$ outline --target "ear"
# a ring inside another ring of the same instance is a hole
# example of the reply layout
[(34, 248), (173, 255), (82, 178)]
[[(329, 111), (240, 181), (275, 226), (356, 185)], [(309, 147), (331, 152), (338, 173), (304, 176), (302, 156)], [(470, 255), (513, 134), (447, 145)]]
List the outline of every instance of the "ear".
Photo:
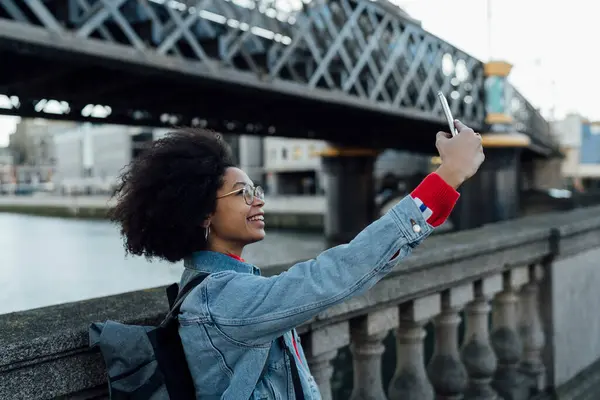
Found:
[(209, 227), (211, 223), (211, 219), (210, 217), (206, 219), (205, 219), (202, 224), (202, 227), (205, 228)]

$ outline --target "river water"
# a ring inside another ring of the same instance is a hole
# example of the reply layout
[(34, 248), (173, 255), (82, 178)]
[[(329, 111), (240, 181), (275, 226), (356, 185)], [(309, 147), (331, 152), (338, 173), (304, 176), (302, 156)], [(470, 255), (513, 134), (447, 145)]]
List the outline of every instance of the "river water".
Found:
[[(126, 257), (117, 227), (109, 222), (53, 218), (0, 213), (0, 314), (99, 297), (165, 285), (179, 280), (183, 268), (181, 263), (174, 264), (158, 261), (149, 262), (143, 257)], [(287, 263), (313, 257), (324, 247), (324, 238), (320, 235), (290, 232), (267, 231), (267, 236), (264, 241), (248, 246), (242, 257), (258, 266)]]

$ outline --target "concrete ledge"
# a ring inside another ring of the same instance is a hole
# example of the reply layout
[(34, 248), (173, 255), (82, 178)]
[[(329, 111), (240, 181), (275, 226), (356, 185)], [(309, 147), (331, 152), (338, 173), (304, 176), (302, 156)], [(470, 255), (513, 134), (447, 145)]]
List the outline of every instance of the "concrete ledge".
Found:
[(531, 400), (597, 400), (600, 396), (600, 360), (599, 360), (582, 371), (571, 380), (565, 384), (556, 389), (545, 392), (538, 395)]
[[(540, 261), (557, 253), (564, 257), (574, 252), (600, 246), (600, 206), (563, 213), (541, 215), (485, 226), (479, 229), (430, 238), (415, 252), (414, 256), (397, 265), (391, 274), (367, 293), (325, 311), (298, 329), (302, 333), (400, 303), (407, 300), (473, 280), (508, 268)], [(60, 396), (87, 398), (85, 393), (101, 393), (104, 382), (104, 366), (98, 354), (88, 349), (87, 332), (90, 322), (110, 319), (131, 323), (156, 324), (166, 312), (167, 305), (164, 287), (157, 288), (15, 313), (0, 315), (0, 398), (23, 399), (38, 399)], [(289, 268), (290, 264), (263, 267), (266, 275), (277, 274)], [(566, 242), (567, 249), (560, 244)]]
[(88, 349), (88, 328), (91, 321), (110, 319), (145, 324), (157, 324), (168, 310), (164, 288), (134, 292), (113, 296), (8, 314), (0, 315), (0, 388), (0, 398), (23, 399), (40, 399), (76, 393), (105, 384), (105, 368), (99, 353)]
[(0, 204), (0, 212), (38, 216), (68, 218), (74, 218), (96, 220), (106, 219), (108, 208), (92, 207), (79, 207), (75, 208), (63, 206), (26, 205), (12, 205)]
[(555, 399), (560, 400), (581, 400), (585, 399), (594, 400), (600, 398), (600, 360), (599, 360), (581, 372), (571, 380), (557, 389), (555, 395)]

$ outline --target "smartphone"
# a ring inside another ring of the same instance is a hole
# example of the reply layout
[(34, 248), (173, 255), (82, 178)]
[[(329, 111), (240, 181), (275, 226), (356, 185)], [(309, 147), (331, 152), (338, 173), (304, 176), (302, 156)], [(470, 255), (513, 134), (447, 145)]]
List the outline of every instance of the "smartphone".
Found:
[(454, 120), (449, 106), (446, 98), (442, 92), (440, 91), (439, 90), (437, 94), (440, 101), (441, 105), (449, 126), (450, 132), (452, 136), (456, 136), (457, 135), (457, 131), (454, 125)]

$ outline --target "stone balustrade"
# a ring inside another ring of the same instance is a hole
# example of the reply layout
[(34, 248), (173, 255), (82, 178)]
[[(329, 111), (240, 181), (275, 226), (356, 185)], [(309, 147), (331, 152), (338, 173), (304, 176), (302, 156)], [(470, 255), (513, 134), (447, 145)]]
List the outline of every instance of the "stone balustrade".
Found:
[[(353, 364), (351, 400), (528, 399), (566, 390), (584, 392), (573, 381), (585, 375), (587, 389), (600, 380), (600, 318), (593, 308), (587, 310), (579, 304), (592, 301), (600, 305), (600, 296), (593, 283), (600, 283), (600, 269), (594, 267), (600, 257), (600, 208), (587, 208), (564, 213), (546, 214), (486, 226), (479, 229), (429, 238), (410, 258), (399, 263), (388, 276), (367, 293), (326, 310), (299, 328), (311, 370), (325, 400), (335, 398), (332, 385), (333, 363), (340, 351), (349, 347)], [(102, 397), (105, 392), (104, 366), (98, 353), (87, 349), (87, 329), (90, 322), (107, 319), (149, 324), (159, 321), (167, 307), (164, 287), (0, 316), (0, 399), (39, 399), (60, 396), (77, 399)], [(391, 331), (395, 337), (395, 370), (389, 382), (384, 382), (382, 356), (387, 349), (383, 342)], [(425, 343), (429, 322), (434, 343), (431, 356), (426, 358)], [(265, 274), (276, 274), (289, 266), (276, 266), (264, 269)], [(585, 341), (575, 346), (569, 336), (576, 336)], [(579, 324), (573, 333), (573, 323)]]

